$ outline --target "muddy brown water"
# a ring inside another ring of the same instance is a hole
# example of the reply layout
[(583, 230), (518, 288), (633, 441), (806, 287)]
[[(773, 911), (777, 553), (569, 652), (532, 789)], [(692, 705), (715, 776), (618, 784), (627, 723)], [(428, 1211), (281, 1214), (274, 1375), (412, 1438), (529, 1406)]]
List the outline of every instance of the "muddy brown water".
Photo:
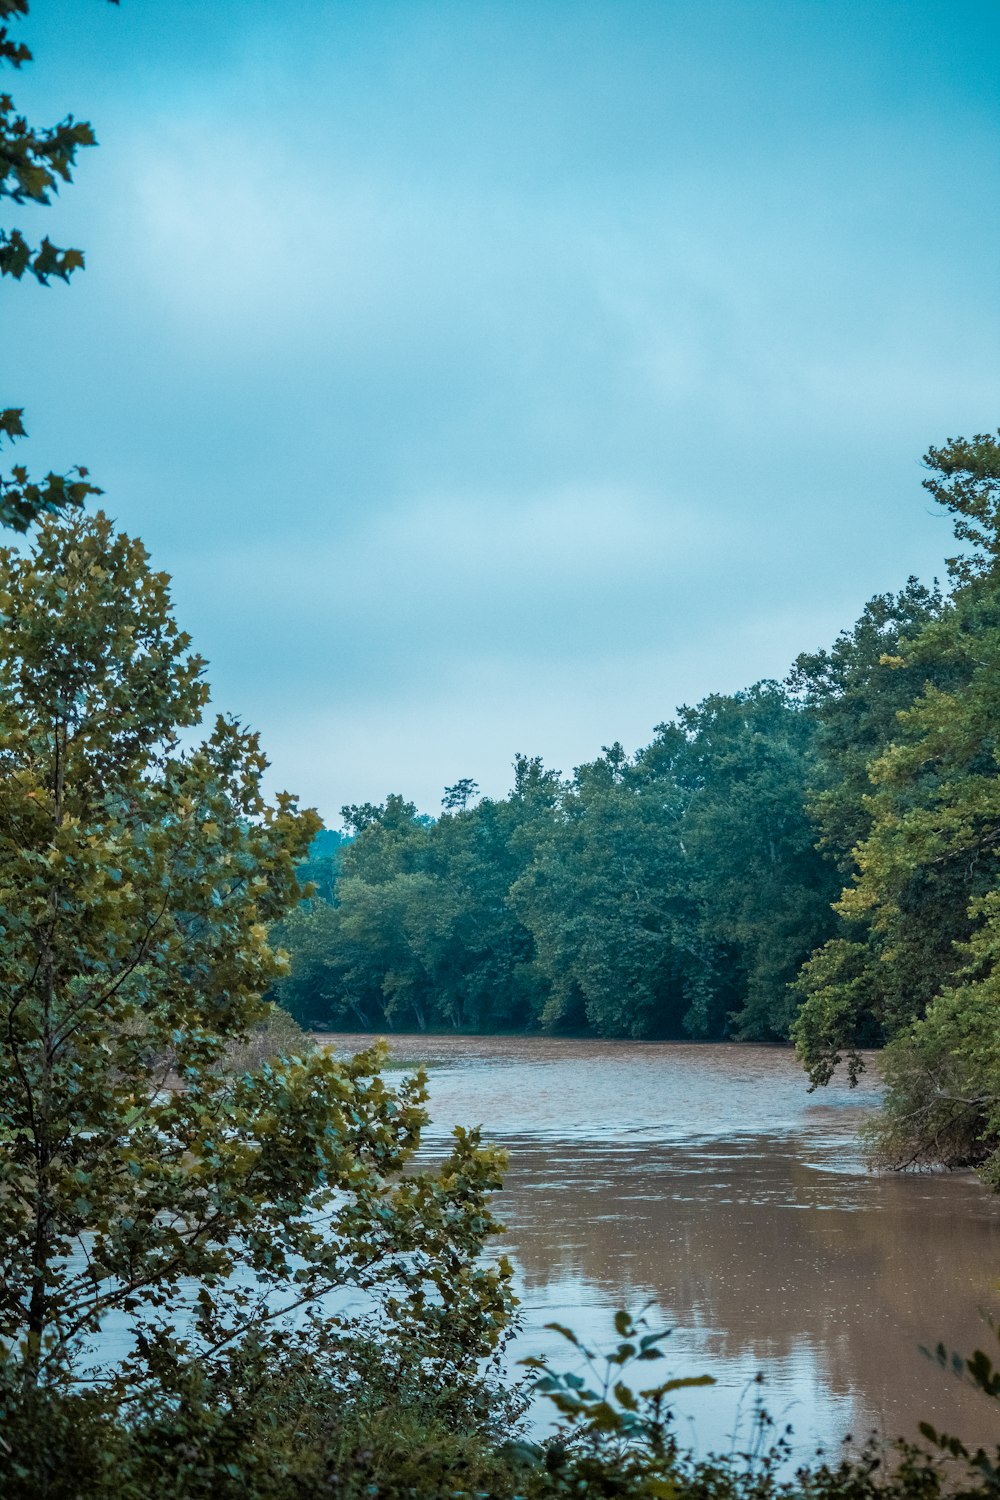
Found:
[[(518, 1038), (390, 1037), (394, 1064), (428, 1062), (432, 1124), (425, 1136), (430, 1152), (440, 1151), (453, 1125), (483, 1124), (487, 1137), (509, 1151), (509, 1171), (495, 1207), (506, 1226), (502, 1247), (515, 1263), (523, 1323), (511, 1358), (542, 1352), (569, 1369), (572, 1351), (543, 1326), (552, 1320), (570, 1324), (585, 1339), (607, 1344), (612, 1310), (652, 1303), (650, 1319), (672, 1327), (663, 1364), (640, 1367), (642, 1375), (713, 1373), (717, 1386), (681, 1394), (677, 1406), (680, 1434), (706, 1452), (748, 1440), (752, 1403), (759, 1389), (778, 1426), (793, 1425), (795, 1453), (802, 1458), (820, 1443), (833, 1452), (846, 1434), (914, 1435), (921, 1418), (980, 1443), (1000, 1441), (1000, 1421), (989, 1403), (920, 1354), (920, 1345), (998, 1348), (984, 1317), (998, 1311), (1000, 1204), (971, 1174), (892, 1175), (866, 1171), (856, 1130), (878, 1102), (878, 1083), (872, 1071), (853, 1092), (841, 1084), (810, 1094), (793, 1055), (784, 1050), (733, 1044), (689, 1045)], [(329, 1034), (321, 1039), (338, 1050), (358, 1051), (369, 1038)]]

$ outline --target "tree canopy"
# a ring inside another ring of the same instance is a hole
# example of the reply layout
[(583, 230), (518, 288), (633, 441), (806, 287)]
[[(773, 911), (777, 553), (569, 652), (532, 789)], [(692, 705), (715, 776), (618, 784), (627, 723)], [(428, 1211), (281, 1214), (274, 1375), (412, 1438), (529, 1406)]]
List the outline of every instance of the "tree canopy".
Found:
[(714, 696), (659, 727), (655, 741), (632, 757), (616, 744), (565, 779), (533, 757), (518, 756), (510, 796), (464, 805), (450, 799), (440, 819), (428, 821), (403, 796), (343, 812), (354, 839), (342, 851), (332, 902), (316, 901), (295, 913), (281, 932), (292, 954), (291, 975), (277, 987), (282, 1001), (306, 1025), (504, 1030), (538, 1026), (595, 1032), (601, 1035), (786, 1038), (795, 1002), (789, 986), (808, 951), (832, 929), (837, 873), (815, 846), (816, 833), (807, 810), (815, 767), (815, 718), (778, 683), (762, 683), (742, 694)]

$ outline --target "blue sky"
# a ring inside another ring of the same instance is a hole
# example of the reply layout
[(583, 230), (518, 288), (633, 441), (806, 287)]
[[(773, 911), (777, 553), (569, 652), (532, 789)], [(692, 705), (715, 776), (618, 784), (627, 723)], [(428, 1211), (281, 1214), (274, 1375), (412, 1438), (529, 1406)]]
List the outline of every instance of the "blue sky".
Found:
[(177, 614), (209, 662), (216, 703), (261, 728), (276, 783), (299, 792), (335, 824), (340, 804), (402, 791), (433, 812), (445, 784), (467, 775), (499, 795), (517, 750), (567, 771), (617, 737), (633, 749), (680, 703), (784, 673), (796, 652), (828, 643), (873, 593), (940, 572), (951, 534), (919, 487), (927, 444), (1000, 423), (1000, 8), (993, 3), (847, 0), (529, 0), (522, 3), (422, 0), (152, 0), (36, 0), (24, 32), (37, 61), (7, 85), (33, 118), (90, 117), (101, 139), (55, 210), (22, 212), (22, 226), (86, 248), (88, 268), (69, 288), (3, 290), (10, 403), (26, 405), (36, 466), (87, 462), (106, 491), (105, 505), (173, 577)]

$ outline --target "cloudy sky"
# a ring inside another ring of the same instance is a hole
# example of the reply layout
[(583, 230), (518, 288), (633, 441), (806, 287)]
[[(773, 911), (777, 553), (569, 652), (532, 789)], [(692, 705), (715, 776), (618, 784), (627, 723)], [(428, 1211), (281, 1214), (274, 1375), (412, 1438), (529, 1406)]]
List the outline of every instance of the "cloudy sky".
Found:
[(23, 227), (86, 248), (88, 267), (70, 288), (4, 290), (7, 403), (26, 405), (36, 466), (87, 462), (106, 491), (105, 504), (173, 576), (177, 614), (210, 662), (215, 701), (262, 729), (276, 777), (336, 822), (340, 804), (402, 791), (433, 812), (444, 784), (469, 775), (500, 795), (518, 750), (567, 771), (616, 738), (635, 749), (678, 704), (784, 673), (796, 651), (828, 643), (871, 594), (941, 572), (950, 532), (919, 487), (927, 444), (1000, 422), (1000, 10), (992, 0), (343, 0), (37, 0), (23, 31), (37, 62), (8, 85), (32, 118), (90, 117), (101, 139), (54, 211), (21, 213)]

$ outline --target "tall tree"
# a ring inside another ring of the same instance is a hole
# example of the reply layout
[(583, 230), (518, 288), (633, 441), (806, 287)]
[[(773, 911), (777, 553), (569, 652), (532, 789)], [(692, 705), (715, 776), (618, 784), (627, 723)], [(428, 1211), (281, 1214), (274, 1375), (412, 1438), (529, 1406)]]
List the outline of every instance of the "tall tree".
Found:
[(465, 811), (470, 801), (478, 795), (479, 789), (478, 785), (472, 778), (462, 778), (452, 786), (445, 787), (442, 802), (442, 806), (446, 812)]
[(962, 967), (963, 946), (974, 940), (987, 907), (982, 904), (997, 883), (996, 851), (1000, 842), (1000, 780), (996, 735), (1000, 662), (1000, 443), (986, 434), (968, 441), (959, 438), (925, 456), (931, 472), (925, 486), (955, 517), (958, 538), (973, 541), (976, 551), (948, 562), (955, 593), (910, 640), (903, 640), (883, 665), (923, 681), (910, 706), (897, 712), (894, 739), (870, 765), (869, 831), (856, 850), (857, 874), (838, 905), (848, 929), (816, 952), (802, 974), (806, 1001), (796, 1027), (796, 1041), (815, 1082), (826, 1081), (846, 1050), (865, 1040), (888, 1040), (920, 1021), (937, 997), (953, 989)]
[(0, 553), (0, 1140), (0, 1375), (7, 1390), (14, 1370), (25, 1389), (81, 1375), (88, 1339), (115, 1309), (130, 1318), (135, 1348), (116, 1379), (170, 1385), (196, 1355), (210, 1360), (286, 1311), (347, 1283), (381, 1297), (390, 1327), (464, 1328), (473, 1361), (497, 1334), (507, 1303), (505, 1270), (477, 1266), (499, 1159), (462, 1134), (440, 1174), (406, 1175), (424, 1117), (420, 1079), (393, 1093), (380, 1080), (376, 1054), (340, 1064), (324, 1051), (236, 1074), (224, 1067), (227, 1042), (245, 1035), (264, 1010), (261, 996), (283, 969), (267, 930), (302, 894), (294, 875), (319, 822), (285, 793), (269, 804), (260, 787), (266, 764), (256, 735), (223, 718), (194, 749), (180, 750), (178, 737), (198, 725), (208, 694), (202, 663), (170, 616), (166, 576), (150, 571), (144, 550), (100, 516), (41, 522), (29, 554)]

